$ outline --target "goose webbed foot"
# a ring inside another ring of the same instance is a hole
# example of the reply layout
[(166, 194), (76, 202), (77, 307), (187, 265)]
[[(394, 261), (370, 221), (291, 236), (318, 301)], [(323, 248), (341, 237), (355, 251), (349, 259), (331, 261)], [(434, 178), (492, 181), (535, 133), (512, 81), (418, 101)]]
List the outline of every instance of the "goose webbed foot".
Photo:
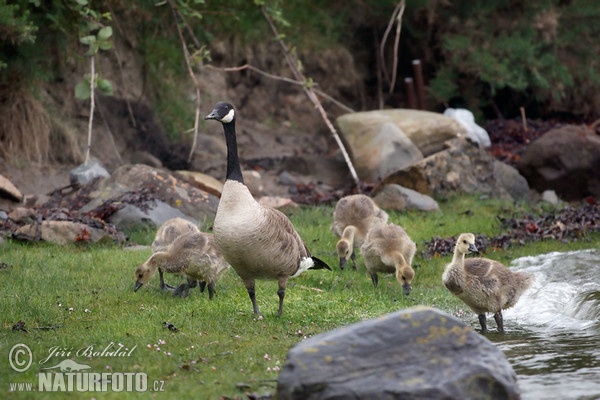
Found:
[(504, 333), (503, 320), (502, 314), (501, 311), (500, 311), (493, 315), (496, 322), (498, 329), (499, 332)]
[(187, 283), (183, 283), (173, 290), (173, 295), (176, 296), (183, 297), (187, 297), (189, 294), (189, 284)]
[(485, 313), (478, 315), (479, 322), (481, 326), (481, 333), (487, 333), (487, 324), (486, 317)]

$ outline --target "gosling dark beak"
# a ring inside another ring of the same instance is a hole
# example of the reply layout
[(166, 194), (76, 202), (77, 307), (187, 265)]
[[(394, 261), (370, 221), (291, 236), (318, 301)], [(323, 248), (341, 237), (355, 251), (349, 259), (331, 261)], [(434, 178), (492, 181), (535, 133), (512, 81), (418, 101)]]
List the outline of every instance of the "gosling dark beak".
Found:
[(204, 117), (205, 120), (216, 119), (218, 119), (218, 114), (217, 110), (212, 110), (210, 114)]
[(404, 291), (405, 295), (409, 295), (411, 291), (411, 287), (409, 283), (406, 283), (402, 285), (402, 287)]
[(479, 251), (475, 245), (474, 244), (470, 244), (468, 248), (468, 249), (470, 252), (479, 253)]
[(339, 261), (339, 266), (341, 270), (344, 270), (345, 266), (346, 266), (347, 260), (344, 258), (340, 258)]
[(143, 283), (139, 281), (137, 281), (134, 288), (134, 292), (137, 292), (139, 288), (143, 285)]

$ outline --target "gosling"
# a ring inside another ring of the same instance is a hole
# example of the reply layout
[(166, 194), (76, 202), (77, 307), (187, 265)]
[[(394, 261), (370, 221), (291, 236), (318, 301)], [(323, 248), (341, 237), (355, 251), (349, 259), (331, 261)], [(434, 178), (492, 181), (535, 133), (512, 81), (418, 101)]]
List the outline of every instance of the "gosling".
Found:
[(378, 287), (378, 273), (395, 273), (396, 278), (401, 285), (406, 295), (409, 295), (411, 290), (411, 283), (415, 275), (413, 268), (411, 266), (416, 250), (416, 244), (410, 238), (403, 228), (392, 223), (380, 223), (369, 230), (363, 243), (360, 249), (367, 269), (370, 274), (374, 287)]
[[(171, 243), (179, 236), (185, 233), (195, 233), (200, 232), (197, 226), (184, 218), (176, 217), (177, 218), (172, 218), (164, 222), (158, 229), (151, 247), (153, 253), (166, 250)], [(159, 267), (160, 287), (161, 290), (173, 290), (176, 288), (164, 282), (163, 271)], [(202, 291), (206, 282), (202, 282), (200, 287)]]
[(336, 249), (339, 259), (339, 266), (342, 271), (350, 258), (353, 264), (354, 269), (356, 269), (356, 258), (355, 249), (360, 248), (363, 243), (369, 229), (374, 225), (381, 222), (386, 223), (388, 220), (388, 214), (379, 208), (371, 198), (362, 194), (356, 194), (343, 197), (337, 203), (333, 215), (333, 222), (331, 226), (331, 231), (340, 238), (336, 245)]
[(148, 260), (137, 268), (135, 272), (136, 281), (134, 290), (136, 291), (144, 284), (148, 283), (158, 269), (170, 273), (179, 274), (188, 278), (188, 282), (180, 284), (174, 291), (174, 295), (185, 296), (189, 293), (189, 288), (194, 287), (197, 281), (206, 282), (209, 294), (209, 299), (213, 299), (215, 292), (215, 284), (219, 277), (229, 268), (229, 264), (225, 261), (215, 243), (213, 235), (208, 233), (197, 232), (195, 233), (186, 233), (179, 236), (165, 249), (152, 254)]
[(461, 300), (477, 314), (481, 328), (482, 333), (487, 332), (486, 316), (487, 312), (493, 313), (499, 332), (504, 332), (502, 310), (513, 307), (527, 288), (533, 283), (533, 275), (528, 273), (513, 271), (497, 261), (485, 258), (465, 258), (465, 254), (478, 251), (475, 245), (475, 236), (470, 233), (463, 233), (458, 238), (451, 263), (446, 266), (442, 278), (444, 285), (450, 292)]

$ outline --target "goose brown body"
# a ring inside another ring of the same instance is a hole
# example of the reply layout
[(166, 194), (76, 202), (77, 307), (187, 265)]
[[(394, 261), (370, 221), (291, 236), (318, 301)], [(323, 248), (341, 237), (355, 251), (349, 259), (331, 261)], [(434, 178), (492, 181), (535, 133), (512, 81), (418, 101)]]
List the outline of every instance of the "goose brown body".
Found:
[(459, 236), (455, 248), (452, 262), (447, 265), (443, 274), (442, 280), (447, 289), (454, 295), (461, 300), (477, 314), (483, 332), (487, 332), (486, 313), (493, 313), (500, 332), (504, 332), (502, 316), (502, 310), (513, 307), (524, 292), (533, 283), (533, 275), (523, 272), (513, 271), (497, 261), (485, 258), (465, 258), (465, 254), (477, 251), (474, 234), (464, 233)]
[(333, 214), (333, 222), (331, 226), (332, 232), (340, 238), (336, 244), (336, 249), (339, 259), (340, 269), (344, 269), (345, 265), (350, 258), (353, 262), (354, 267), (356, 267), (356, 260), (355, 249), (361, 247), (368, 232), (371, 227), (378, 223), (384, 223), (388, 221), (388, 214), (379, 208), (371, 198), (362, 194), (356, 194), (343, 197), (336, 204)]
[(235, 124), (235, 112), (232, 104), (220, 102), (205, 119), (215, 119), (223, 124), (227, 148), (227, 170), (226, 177), (213, 227), (216, 241), (223, 255), (242, 280), (248, 292), (255, 314), (260, 314), (255, 295), (255, 279), (277, 280), (279, 287), (278, 293), (279, 299), (278, 317), (282, 314), (283, 302), (288, 278), (297, 276), (308, 269), (331, 268), (325, 263), (311, 254), (288, 218), (280, 211), (262, 206), (254, 198), (244, 182), (238, 157)]
[(185, 233), (175, 238), (173, 242), (164, 249), (156, 252), (144, 263), (135, 270), (136, 285), (135, 290), (139, 289), (142, 285), (148, 283), (158, 269), (162, 270), (168, 273), (178, 274), (188, 278), (188, 284), (182, 284), (175, 290), (176, 294), (186, 295), (188, 290), (196, 281), (205, 282), (208, 286), (210, 300), (214, 295), (216, 282), (222, 273), (228, 269), (229, 265), (222, 256), (219, 249), (215, 243), (213, 235), (208, 233), (198, 232), (194, 233)]
[(395, 273), (397, 279), (404, 289), (405, 294), (409, 295), (411, 288), (411, 283), (414, 277), (414, 271), (411, 266), (416, 250), (416, 244), (410, 238), (403, 228), (394, 224), (379, 223), (370, 229), (361, 248), (361, 253), (365, 262), (366, 267), (371, 276), (375, 288), (378, 283), (378, 277), (377, 273)]

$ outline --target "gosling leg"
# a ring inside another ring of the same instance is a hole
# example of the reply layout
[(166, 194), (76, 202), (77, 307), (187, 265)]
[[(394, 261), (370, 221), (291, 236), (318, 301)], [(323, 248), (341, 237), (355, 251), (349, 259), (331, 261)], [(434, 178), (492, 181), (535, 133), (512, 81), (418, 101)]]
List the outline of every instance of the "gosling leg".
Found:
[(487, 326), (486, 317), (485, 313), (478, 315), (479, 322), (481, 326), (481, 333), (486, 333), (487, 331)]
[(161, 291), (166, 291), (164, 290), (172, 291), (176, 288), (164, 282), (163, 272), (161, 268), (158, 268), (159, 273), (160, 283), (159, 287)]
[(500, 311), (493, 315), (496, 322), (498, 329), (498, 331), (502, 333), (504, 332), (503, 323), (503, 317), (501, 311)]
[(355, 270), (357, 269), (356, 262), (356, 255), (354, 251), (354, 249), (351, 255), (351, 259), (353, 263), (353, 269)]
[[(209, 300), (212, 300), (216, 292), (214, 283), (210, 283), (208, 284)], [(204, 285), (205, 286), (206, 286), (206, 282), (201, 282), (201, 287), (203, 283)]]
[(200, 282), (199, 283), (199, 288), (201, 293), (203, 293), (205, 289), (207, 283), (204, 281)]
[(377, 287), (378, 285), (378, 277), (377, 273), (373, 273), (372, 275), (371, 273), (371, 277), (374, 287)]

